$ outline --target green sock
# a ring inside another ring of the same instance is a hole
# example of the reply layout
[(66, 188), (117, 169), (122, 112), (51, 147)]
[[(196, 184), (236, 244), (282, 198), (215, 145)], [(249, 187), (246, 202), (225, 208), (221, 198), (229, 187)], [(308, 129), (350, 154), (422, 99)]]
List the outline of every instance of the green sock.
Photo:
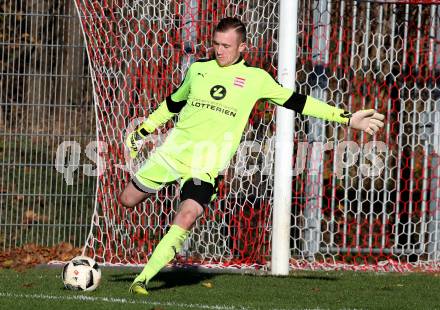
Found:
[(190, 232), (176, 225), (172, 225), (170, 229), (166, 235), (162, 239), (157, 246), (149, 260), (147, 264), (144, 268), (140, 275), (135, 279), (135, 282), (140, 281), (144, 281), (147, 283), (168, 263), (171, 261), (180, 250), (183, 244), (189, 233)]

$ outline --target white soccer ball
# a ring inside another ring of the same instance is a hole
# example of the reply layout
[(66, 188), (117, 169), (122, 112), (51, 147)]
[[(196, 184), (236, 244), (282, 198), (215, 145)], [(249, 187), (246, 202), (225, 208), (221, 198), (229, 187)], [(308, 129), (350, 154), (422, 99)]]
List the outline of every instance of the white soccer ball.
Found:
[(62, 277), (65, 288), (72, 290), (76, 290), (91, 291), (95, 290), (98, 286), (100, 282), (101, 276), (101, 271), (97, 263), (92, 259), (88, 257), (84, 256), (78, 256), (74, 258), (63, 267)]

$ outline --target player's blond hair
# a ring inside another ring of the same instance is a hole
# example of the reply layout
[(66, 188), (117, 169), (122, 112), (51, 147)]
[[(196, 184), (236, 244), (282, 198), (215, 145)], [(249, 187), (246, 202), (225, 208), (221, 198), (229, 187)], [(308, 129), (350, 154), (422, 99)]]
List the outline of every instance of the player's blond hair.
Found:
[(235, 30), (239, 35), (241, 39), (241, 43), (246, 41), (247, 32), (246, 34), (246, 28), (243, 22), (241, 22), (238, 18), (232, 17), (227, 17), (220, 20), (215, 29), (214, 32), (225, 32), (231, 29)]

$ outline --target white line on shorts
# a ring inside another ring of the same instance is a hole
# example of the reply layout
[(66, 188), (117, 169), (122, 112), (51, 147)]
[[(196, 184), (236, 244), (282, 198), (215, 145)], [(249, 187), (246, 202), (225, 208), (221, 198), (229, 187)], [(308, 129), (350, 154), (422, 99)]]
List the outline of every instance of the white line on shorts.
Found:
[(214, 305), (195, 304), (191, 304), (168, 302), (162, 302), (146, 301), (130, 299), (123, 298), (103, 297), (96, 297), (80, 295), (74, 296), (60, 296), (37, 294), (20, 294), (8, 293), (0, 292), (0, 297), (17, 298), (35, 299), (50, 300), (71, 300), (75, 301), (98, 302), (112, 303), (131, 304), (142, 304), (154, 306), (165, 306), (183, 308), (207, 309), (210, 310), (250, 310), (254, 309), (240, 306)]

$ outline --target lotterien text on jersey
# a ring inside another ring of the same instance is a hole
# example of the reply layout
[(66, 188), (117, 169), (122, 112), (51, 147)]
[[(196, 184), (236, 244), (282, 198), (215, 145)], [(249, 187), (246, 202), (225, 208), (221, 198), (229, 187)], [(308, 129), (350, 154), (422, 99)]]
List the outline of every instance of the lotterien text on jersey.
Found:
[(192, 106), (204, 109), (209, 109), (216, 112), (234, 117), (238, 114), (237, 113), (236, 111), (232, 111), (229, 109), (227, 109), (212, 103), (200, 101), (192, 101), (191, 104)]

